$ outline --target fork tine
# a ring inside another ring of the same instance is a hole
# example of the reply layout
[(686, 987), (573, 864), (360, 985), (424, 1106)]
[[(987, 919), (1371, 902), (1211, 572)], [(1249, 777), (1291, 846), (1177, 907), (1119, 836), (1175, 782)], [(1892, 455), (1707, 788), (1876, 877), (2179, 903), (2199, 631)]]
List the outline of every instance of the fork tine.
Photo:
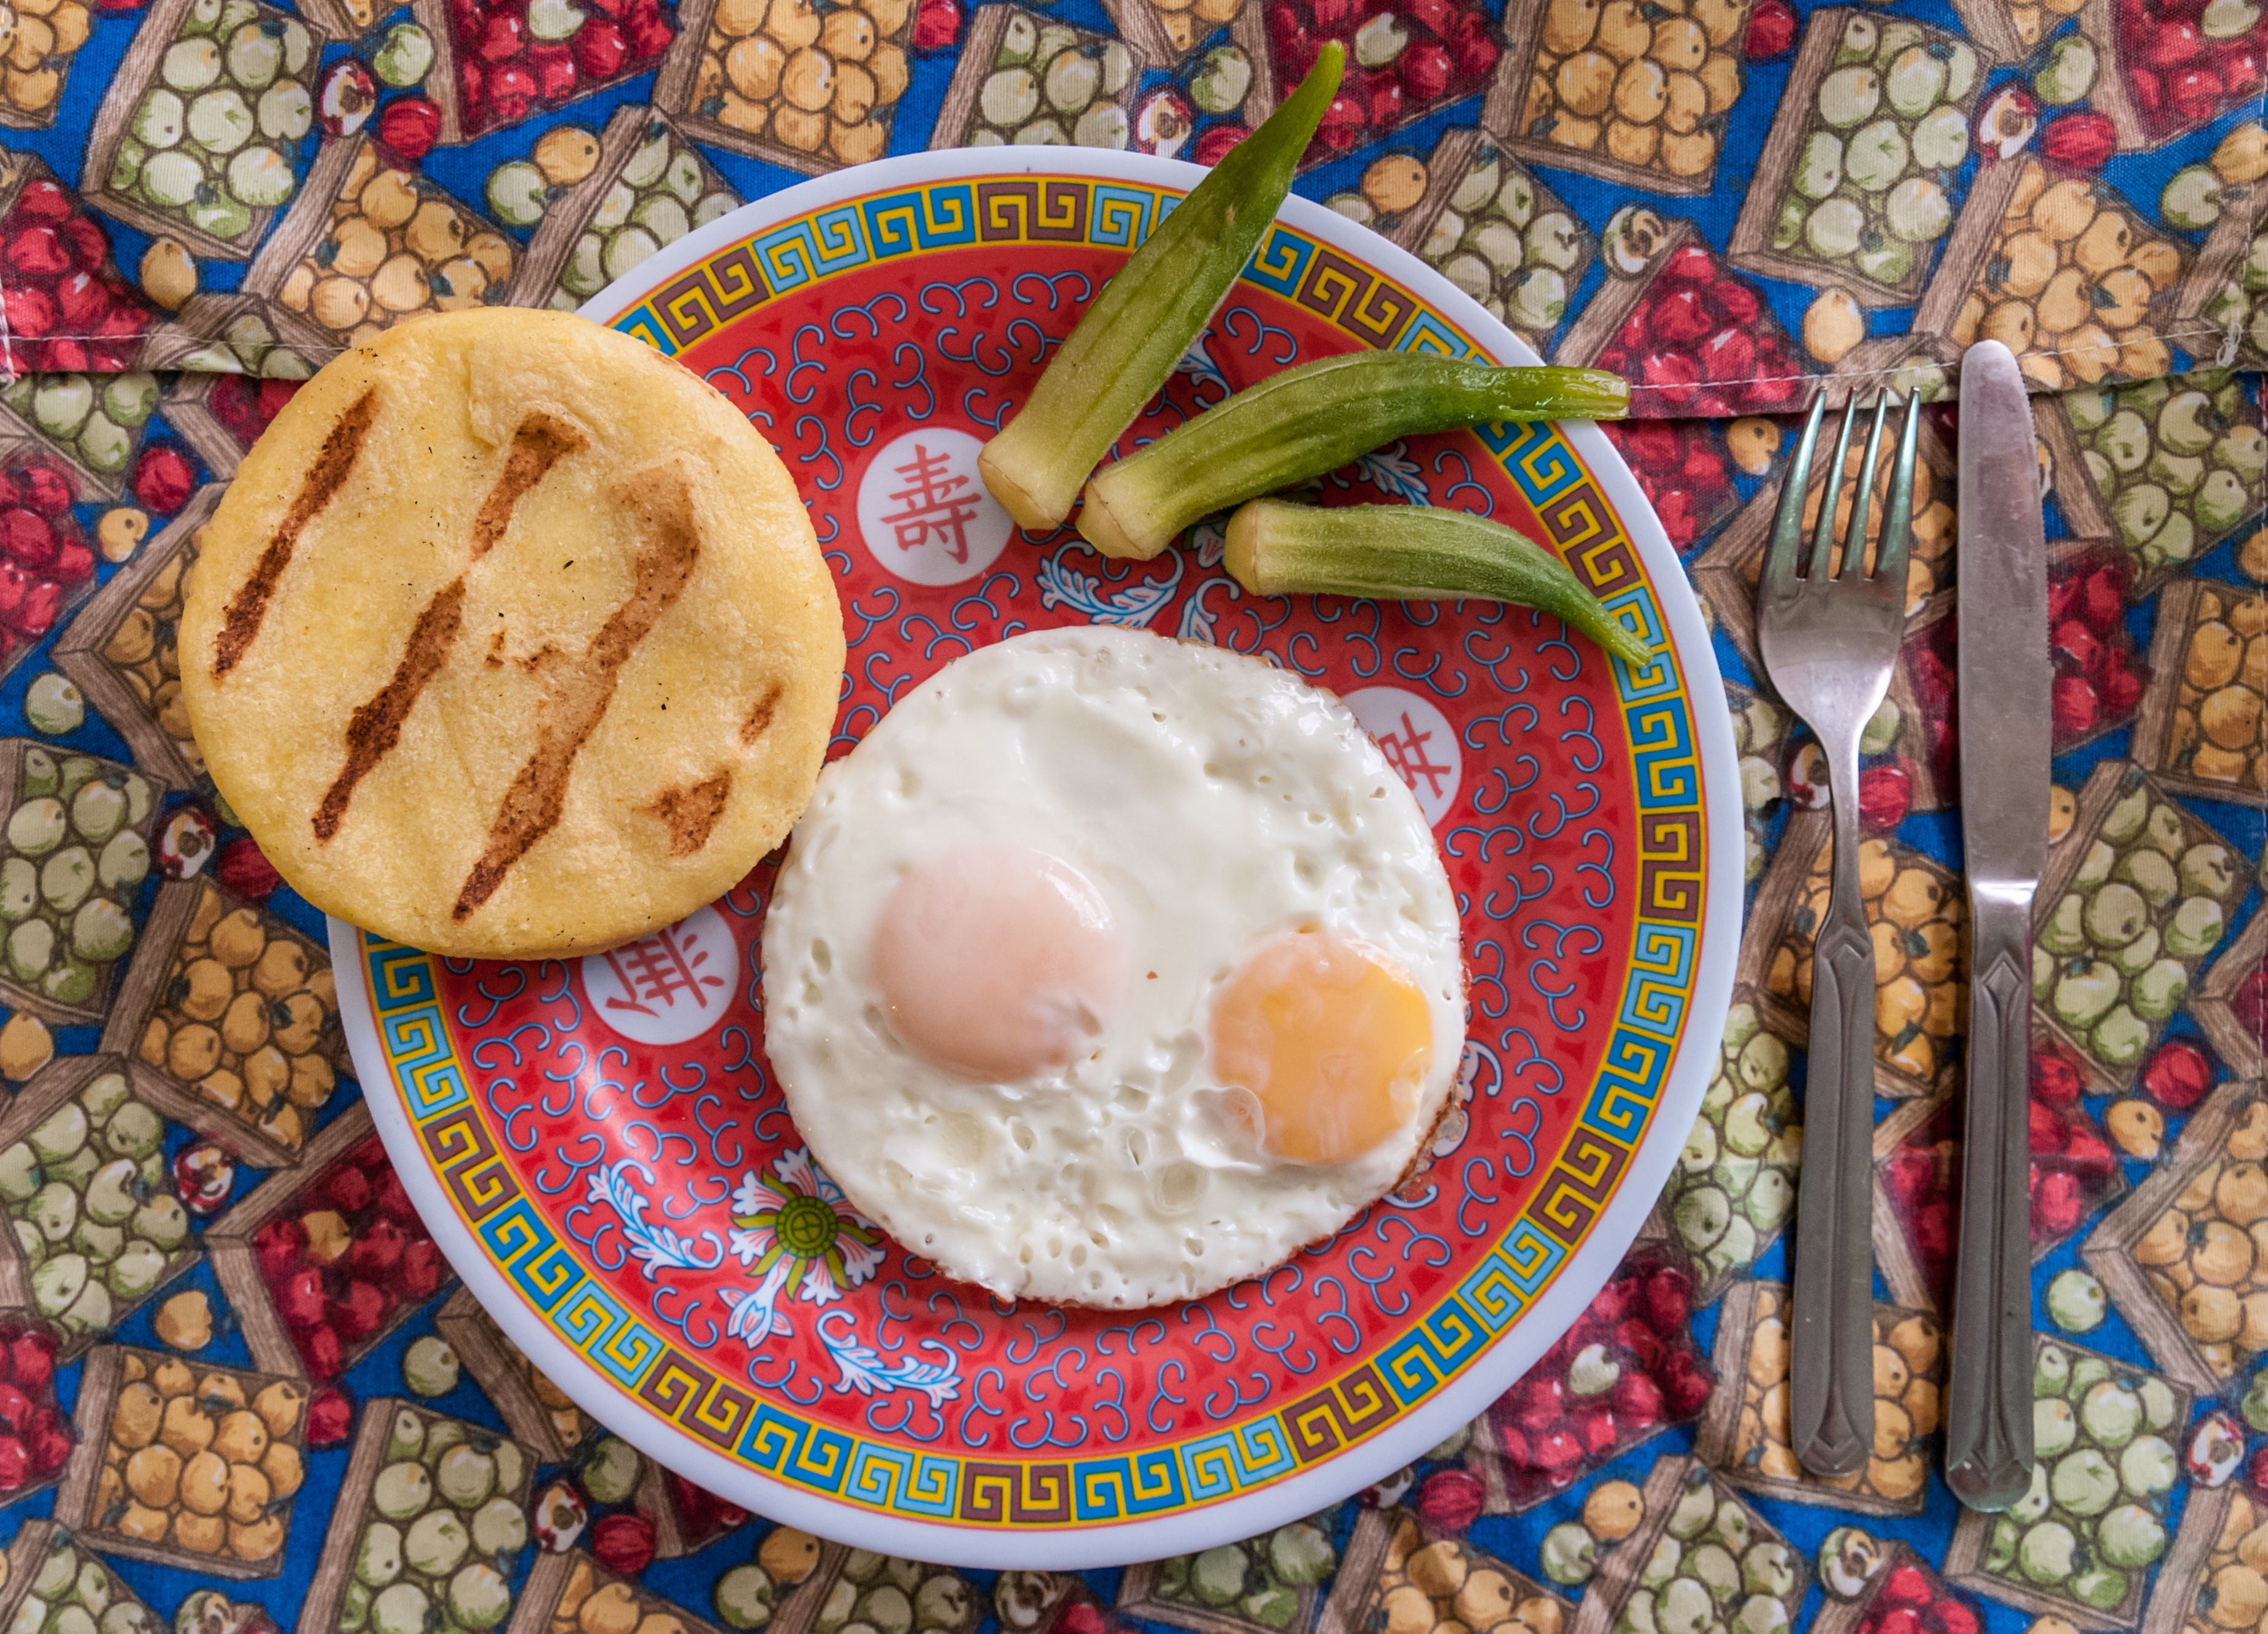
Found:
[(1845, 535), (1841, 577), (1854, 583), (1865, 577), (1867, 526), (1870, 516), (1873, 483), (1890, 397), (1886, 390), (1878, 397), (1854, 495), (1853, 508)]
[(1796, 571), (1802, 530), (1801, 520), (1803, 500), (1825, 403), (1824, 391), (1815, 397), (1797, 447), (1787, 468), (1759, 584), (1768, 585), (1793, 578)]
[(1808, 576), (1815, 580), (1827, 580), (1833, 575), (1835, 544), (1834, 533), (1835, 515), (1856, 409), (1855, 393), (1843, 411), (1833, 463), (1823, 479), (1822, 500), (1817, 517)]
[(1889, 487), (1887, 506), (1878, 543), (1876, 575), (1903, 599), (1911, 540), (1911, 504), (1917, 457), (1917, 435), (1920, 401), (1918, 389), (1910, 395)]

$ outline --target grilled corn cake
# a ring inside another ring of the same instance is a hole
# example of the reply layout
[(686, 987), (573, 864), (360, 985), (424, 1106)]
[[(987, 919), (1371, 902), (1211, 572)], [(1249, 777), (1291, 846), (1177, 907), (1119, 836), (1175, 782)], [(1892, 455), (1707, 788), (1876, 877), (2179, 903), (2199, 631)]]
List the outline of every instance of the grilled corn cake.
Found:
[(299, 391), (257, 443), (205, 530), (180, 629), (183, 698), (214, 781), (288, 882), (320, 909), (394, 939), (455, 957), (534, 957), (597, 951), (671, 923), (728, 889), (785, 835), (811, 797), (836, 706), (845, 644), (836, 592), (794, 484), (767, 441), (708, 385), (640, 342), (568, 314), (497, 308), (427, 317), (340, 356)]

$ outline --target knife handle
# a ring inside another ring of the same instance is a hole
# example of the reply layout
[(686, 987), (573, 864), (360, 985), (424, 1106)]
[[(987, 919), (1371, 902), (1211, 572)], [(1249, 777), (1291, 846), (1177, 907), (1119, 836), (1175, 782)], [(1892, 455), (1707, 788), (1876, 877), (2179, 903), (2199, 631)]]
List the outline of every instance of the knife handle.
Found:
[(1844, 1476), (1863, 1471), (1873, 1451), (1874, 1425), (1871, 1207), (1875, 971), (1872, 938), (1866, 922), (1858, 865), (1856, 732), (1851, 732), (1845, 757), (1830, 753), (1833, 828), (1831, 893), (1826, 916), (1815, 931), (1808, 1071), (1792, 1295), (1792, 1446), (1803, 1466), (1816, 1476)]
[(1946, 1470), (1948, 1483), (1964, 1505), (1984, 1512), (2004, 1511), (2028, 1493), (2034, 1465), (2029, 1226), (2028, 1185), (2031, 887), (1997, 892), (1971, 885), (1971, 970), (1959, 1242), (1953, 1314)]

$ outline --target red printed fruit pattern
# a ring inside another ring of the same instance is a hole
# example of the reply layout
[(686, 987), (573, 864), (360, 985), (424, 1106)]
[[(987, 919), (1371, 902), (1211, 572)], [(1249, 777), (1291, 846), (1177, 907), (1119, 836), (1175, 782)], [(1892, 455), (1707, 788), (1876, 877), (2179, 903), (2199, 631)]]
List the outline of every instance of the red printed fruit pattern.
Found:
[(217, 376), (207, 395), (207, 405), (212, 414), (240, 445), (248, 449), (298, 389), (298, 380), (259, 379), (236, 374)]
[(1889, 1571), (1859, 1627), (1858, 1634), (1978, 1634), (1979, 1622), (1973, 1610), (1952, 1594), (1940, 1579), (1925, 1566), (1910, 1560)]
[(1339, 95), (1330, 103), (1303, 164), (1321, 164), (1450, 102), (1484, 91), (1500, 55), (1488, 10), (1470, 0), (1402, 0), (1394, 7), (1363, 6), (1355, 0), (1270, 0), (1266, 21), (1279, 85), (1290, 87), (1304, 77), (1326, 41), (1345, 41), (1350, 59)]
[(2058, 753), (2088, 737), (2124, 723), (2134, 715), (2151, 673), (2137, 659), (2135, 646), (2124, 620), (2126, 600), (2135, 573), (2132, 556), (2106, 548), (2088, 551), (2051, 569), (2049, 595), (2051, 654), (2056, 677), (2051, 691), (2054, 743)]
[(2268, 1040), (2268, 965), (2245, 974), (2231, 995), (2229, 1002), (2234, 1019), (2253, 1038)]
[[(1726, 271), (1708, 247), (1688, 242), (1669, 254), (1597, 361), (1598, 366), (1629, 376), (1647, 408), (1668, 414), (1727, 418), (1739, 415), (1780, 413), (1793, 403), (1803, 370), (1791, 340), (1753, 284)], [(1610, 225), (1608, 254), (1615, 249)]]
[(2036, 1249), (2069, 1236), (2123, 1184), (2115, 1153), (2080, 1099), (2088, 1091), (2086, 1068), (2075, 1053), (2058, 1041), (2035, 1037), (2029, 1078), (2031, 1241)]
[(70, 1457), (77, 1438), (69, 1420), (59, 1409), (55, 1388), (56, 1344), (55, 1336), (26, 1312), (0, 1314), (0, 1498), (56, 1475)]
[(0, 469), (0, 672), (18, 659), (50, 631), (67, 604), (94, 576), (94, 558), (83, 533), (70, 513), (73, 489), (68, 478), (52, 464), (35, 462)]
[(1601, 425), (1623, 456), (1659, 517), (1674, 548), (1683, 552), (1733, 509), (1737, 501), (1730, 464), (1714, 428), (1704, 420), (1625, 420)]
[(1904, 1142), (1878, 1164), (1878, 1180), (1928, 1296), (1939, 1310), (1948, 1309), (1951, 1286), (1949, 1266), (1955, 1235), (1960, 1150), (1953, 1109), (1949, 1102), (1909, 1133)]
[(2223, 0), (2116, 0), (2113, 9), (2117, 63), (2132, 102), (2152, 141), (2162, 141), (2178, 131), (2206, 122), (2238, 103), (2257, 101), (2268, 85), (2263, 59), (2268, 57), (2268, 20), (2256, 5)]
[(306, 1432), (308, 1446), (320, 1449), (345, 1444), (352, 1432), (357, 1408), (353, 1399), (342, 1387), (333, 1386), (316, 1390), (310, 1401)]
[(449, 31), (454, 47), (457, 120), (462, 137), (524, 120), (533, 112), (556, 107), (655, 67), (675, 37), (674, 17), (655, 0), (449, 0)]
[[(2049, 609), (2051, 656), (2055, 677), (2051, 689), (2052, 742), (2061, 754), (2132, 720), (2151, 675), (2125, 624), (2126, 599), (2135, 575), (2132, 559), (2116, 549), (2100, 547), (2062, 560), (2050, 568)], [(1926, 750), (1937, 779), (1948, 787), (1957, 776), (1957, 732), (1953, 703), (1957, 624), (1948, 616), (1915, 632), (1906, 643), (1904, 663), (1927, 732)]]
[(1918, 709), (1917, 725), (1924, 735), (1922, 750), (1940, 786), (1954, 787), (1958, 776), (1956, 712), (1954, 704), (1956, 671), (1955, 637), (1957, 626), (1950, 615), (1914, 631), (1904, 643), (1901, 661)]
[(2185, 1038), (2168, 1039), (2152, 1056), (2141, 1073), (2140, 1085), (2144, 1092), (2161, 1106), (2175, 1111), (2185, 1111), (2197, 1104), (2213, 1087), (2217, 1078), (2212, 1057), (2195, 1043)]
[(32, 372), (60, 373), (122, 372), (132, 368), (154, 318), (151, 308), (111, 261), (107, 233), (75, 195), (55, 180), (40, 174), (26, 183), (0, 224), (0, 245), (4, 245), (4, 275), (0, 276), (0, 303), (4, 303), (5, 334), (0, 337), (9, 376)]
[(689, 1550), (745, 1523), (749, 1513), (719, 1496), (693, 1483), (673, 1471), (665, 1471), (666, 1483), (675, 1514), (679, 1534)]
[(254, 1236), (252, 1245), (260, 1273), (312, 1378), (333, 1379), (372, 1344), (401, 1307), (419, 1305), (438, 1289), (450, 1273), (375, 1136), (342, 1157), (301, 1193), (299, 1211), (272, 1219)]
[(1700, 1415), (1716, 1382), (1713, 1372), (1695, 1347), (1689, 1331), (1694, 1284), (1687, 1272), (1668, 1261), (1636, 1257), (1626, 1262), (1578, 1321), (1491, 1410), (1491, 1424), (1513, 1505), (1521, 1508), (1561, 1490), (1668, 1424), (1691, 1422)]

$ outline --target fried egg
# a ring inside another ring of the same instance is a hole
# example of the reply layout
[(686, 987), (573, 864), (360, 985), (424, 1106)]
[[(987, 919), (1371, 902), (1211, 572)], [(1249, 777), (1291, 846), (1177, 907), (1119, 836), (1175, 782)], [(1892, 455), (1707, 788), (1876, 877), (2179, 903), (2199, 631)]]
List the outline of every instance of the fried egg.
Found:
[(1125, 1309), (1191, 1298), (1269, 1270), (1388, 1192), (1418, 1152), (1454, 1088), (1464, 1034), (1464, 981), (1454, 895), (1418, 802), (1339, 699), (1258, 659), (1134, 631), (1101, 627), (1028, 633), (960, 659), (903, 696), (850, 755), (826, 769), (778, 878), (762, 938), (767, 1049), (799, 1130), (852, 1203), (940, 1270), (1005, 1297)]

